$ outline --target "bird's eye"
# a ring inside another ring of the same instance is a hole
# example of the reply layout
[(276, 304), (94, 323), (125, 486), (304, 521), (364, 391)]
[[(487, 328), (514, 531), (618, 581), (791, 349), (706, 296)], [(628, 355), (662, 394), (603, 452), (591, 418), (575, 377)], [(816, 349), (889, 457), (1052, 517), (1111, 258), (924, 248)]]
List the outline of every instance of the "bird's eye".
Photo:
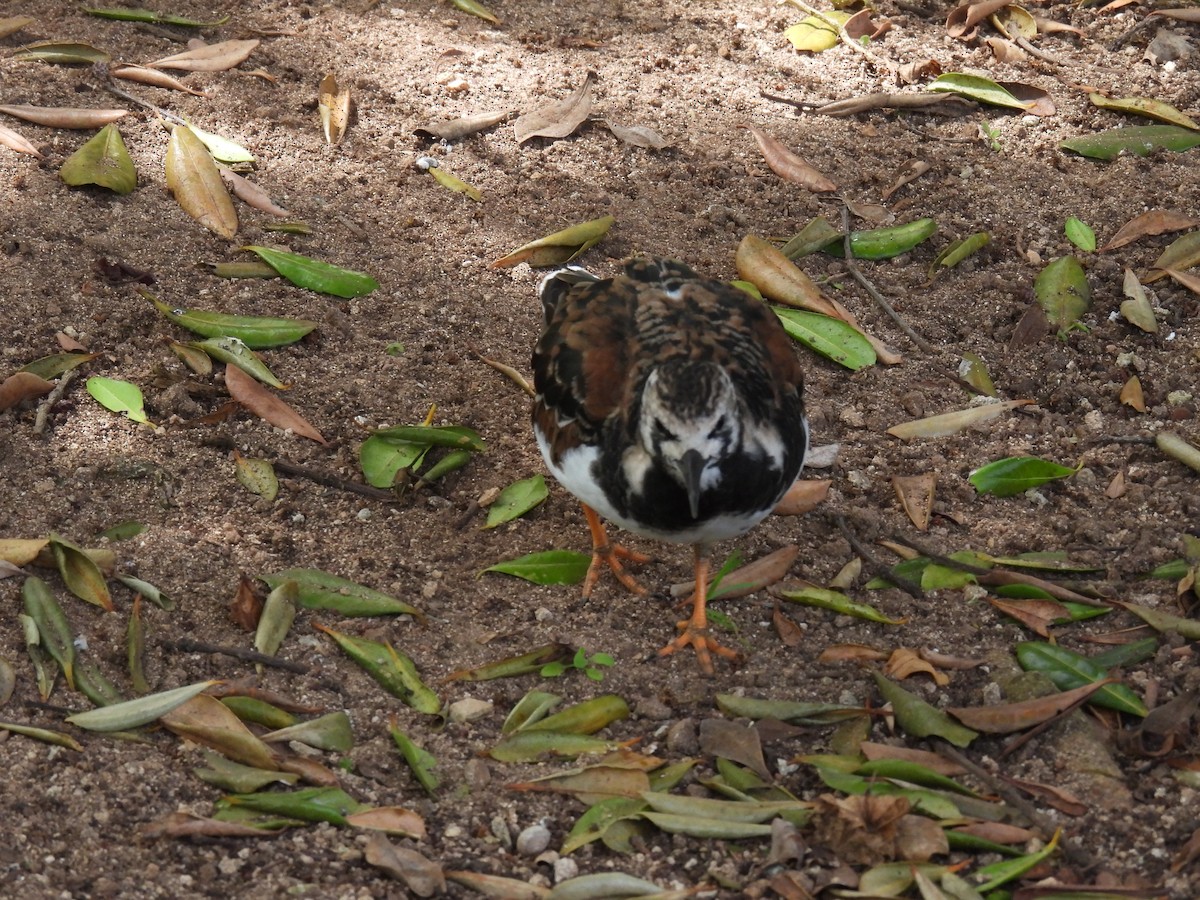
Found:
[(657, 442), (662, 442), (671, 440), (673, 437), (672, 433), (660, 422), (655, 422), (653, 429), (653, 435)]
[(714, 425), (709, 434), (709, 438), (715, 438), (724, 433), (727, 429), (727, 421), (726, 416), (722, 415)]

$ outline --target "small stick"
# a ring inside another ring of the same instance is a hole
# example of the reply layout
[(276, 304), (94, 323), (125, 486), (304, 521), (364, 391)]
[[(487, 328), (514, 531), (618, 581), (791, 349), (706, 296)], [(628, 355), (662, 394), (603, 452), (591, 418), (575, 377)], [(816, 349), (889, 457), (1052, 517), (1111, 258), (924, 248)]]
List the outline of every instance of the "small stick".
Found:
[(854, 551), (862, 557), (866, 566), (871, 573), (885, 580), (903, 590), (914, 598), (921, 598), (924, 592), (919, 585), (901, 576), (897, 576), (872, 553), (853, 533), (840, 513), (833, 513), (832, 516), (839, 529)]
[(844, 233), (844, 243), (845, 263), (851, 275), (868, 293), (876, 303), (911, 340), (924, 352), (932, 354), (936, 353), (935, 348), (915, 331), (895, 310), (858, 268), (854, 261), (850, 237), (850, 217), (849, 208), (843, 204), (842, 215), (842, 222)]
[(63, 373), (58, 383), (40, 404), (37, 411), (33, 430), (35, 434), (42, 434), (45, 430), (49, 412), (62, 398), (70, 382), (76, 374), (73, 368)]
[(303, 664), (289, 661), (248, 649), (242, 648), (211, 644), (187, 638), (181, 638), (171, 643), (176, 649), (186, 652), (215, 653), (288, 671), (299, 674), (306, 674), (310, 671), (309, 667)]
[(275, 459), (274, 464), (275, 468), (285, 474), (302, 477), (323, 485), (358, 494), (373, 499), (389, 501), (394, 501), (398, 498), (393, 492), (383, 489), (340, 478), (330, 474), (302, 467), (283, 459)]

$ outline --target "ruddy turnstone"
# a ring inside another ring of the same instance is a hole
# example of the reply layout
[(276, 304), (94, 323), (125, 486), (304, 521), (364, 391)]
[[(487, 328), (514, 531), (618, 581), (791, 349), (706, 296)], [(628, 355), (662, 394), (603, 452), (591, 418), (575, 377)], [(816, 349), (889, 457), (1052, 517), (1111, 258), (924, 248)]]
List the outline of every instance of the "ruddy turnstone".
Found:
[(534, 385), (533, 427), (539, 447), (554, 477), (581, 501), (593, 538), (593, 558), (583, 590), (588, 597), (604, 564), (633, 593), (646, 593), (620, 562), (648, 559), (609, 542), (601, 516), (638, 535), (688, 545), (694, 548), (696, 586), (691, 617), (679, 623), (680, 635), (659, 652), (665, 655), (693, 645), (703, 670), (713, 672), (711, 653), (732, 659), (738, 655), (708, 634), (706, 604), (710, 545), (745, 533), (766, 517), (798, 477), (807, 449), (808, 431), (802, 398), (803, 376), (790, 341), (771, 309), (738, 289), (700, 275), (677, 261), (638, 257), (626, 264), (624, 274), (602, 280), (575, 266), (550, 274), (540, 286), (546, 326), (533, 354)]

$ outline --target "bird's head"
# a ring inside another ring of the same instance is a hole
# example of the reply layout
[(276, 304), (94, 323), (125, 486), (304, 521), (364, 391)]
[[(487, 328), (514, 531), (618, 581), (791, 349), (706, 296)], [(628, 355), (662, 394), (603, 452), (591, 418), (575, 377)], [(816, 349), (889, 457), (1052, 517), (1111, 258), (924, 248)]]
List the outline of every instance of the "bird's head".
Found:
[(701, 494), (715, 485), (720, 476), (720, 462), (739, 447), (741, 436), (741, 419), (737, 394), (730, 378), (724, 369), (714, 363), (675, 360), (657, 368), (648, 376), (643, 391), (639, 429), (640, 442), (650, 457), (661, 465), (686, 492), (692, 517), (698, 519)]

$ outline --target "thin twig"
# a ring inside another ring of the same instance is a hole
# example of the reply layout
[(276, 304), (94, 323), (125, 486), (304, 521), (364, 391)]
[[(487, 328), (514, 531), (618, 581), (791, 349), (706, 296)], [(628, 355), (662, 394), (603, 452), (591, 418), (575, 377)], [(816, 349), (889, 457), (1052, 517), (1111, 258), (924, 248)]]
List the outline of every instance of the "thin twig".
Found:
[(68, 386), (76, 373), (73, 368), (63, 373), (57, 384), (41, 403), (38, 408), (33, 429), (35, 434), (42, 434), (45, 430), (49, 412), (62, 398)]
[(922, 351), (932, 354), (936, 353), (936, 349), (922, 337), (900, 316), (886, 299), (861, 272), (855, 263), (850, 238), (850, 217), (849, 208), (843, 204), (842, 220), (845, 261), (847, 268), (856, 281), (864, 288), (876, 303), (893, 321)]
[(804, 101), (796, 100), (760, 90), (760, 97), (772, 101), (795, 107), (802, 110), (810, 111), (821, 106), (826, 105), (826, 101)]
[(176, 649), (186, 652), (215, 653), (299, 674), (307, 674), (311, 669), (306, 665), (286, 660), (244, 648), (210, 644), (188, 638), (180, 638), (171, 643)]
[(340, 478), (334, 475), (302, 467), (283, 459), (275, 459), (274, 464), (275, 468), (284, 474), (302, 477), (322, 485), (354, 493), (373, 499), (388, 501), (393, 501), (397, 500), (397, 495), (391, 491)]
[(918, 584), (906, 578), (894, 574), (891, 569), (879, 560), (854, 534), (850, 529), (843, 516), (839, 513), (831, 513), (832, 517), (841, 532), (852, 548), (862, 559), (869, 572), (874, 575), (885, 580), (904, 591), (914, 598), (921, 598), (924, 592)]

